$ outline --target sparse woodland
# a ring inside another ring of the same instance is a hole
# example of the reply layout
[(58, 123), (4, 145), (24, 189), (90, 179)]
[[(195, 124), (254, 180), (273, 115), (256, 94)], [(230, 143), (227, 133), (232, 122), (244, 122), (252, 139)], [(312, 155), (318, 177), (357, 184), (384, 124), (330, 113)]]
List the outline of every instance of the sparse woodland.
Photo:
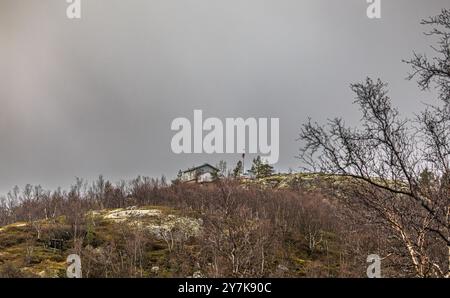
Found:
[[(83, 277), (152, 277), (152, 268), (157, 266), (165, 270), (165, 276), (190, 276), (199, 271), (203, 276), (220, 277), (224, 276), (247, 277), (270, 276), (364, 276), (367, 254), (376, 250), (379, 237), (351, 220), (335, 199), (318, 192), (300, 191), (301, 183), (296, 182), (295, 189), (274, 189), (256, 185), (244, 185), (234, 180), (223, 180), (213, 185), (203, 186), (182, 184), (166, 185), (164, 181), (139, 177), (129, 183), (112, 184), (100, 178), (89, 187), (79, 179), (68, 192), (58, 191), (50, 192), (28, 186), (21, 191), (17, 189), (1, 202), (1, 225), (22, 222), (27, 225), (13, 229), (24, 232), (17, 235), (0, 232), (0, 252), (19, 242), (24, 248), (16, 263), (4, 262), (0, 253), (0, 273), (4, 276), (21, 276), (20, 269), (36, 261), (37, 254), (52, 238), (64, 239), (64, 249), (61, 253), (61, 260), (69, 253), (78, 253), (83, 259)], [(202, 220), (202, 233), (195, 237), (174, 237), (175, 231), (167, 232), (162, 241), (158, 241), (138, 226), (120, 224), (108, 226), (93, 219), (88, 211), (106, 208), (122, 208), (128, 206), (164, 206), (176, 210), (182, 215), (198, 217)], [(394, 263), (392, 269), (396, 272)]]
[[(383, 260), (383, 274), (387, 276), (417, 276), (413, 265), (408, 256), (408, 250), (398, 238), (377, 218), (377, 214), (361, 206), (358, 213), (332, 195), (337, 187), (351, 182), (342, 178), (317, 175), (312, 177), (292, 174), (279, 177), (273, 176), (266, 179), (277, 179), (290, 178), (288, 187), (273, 187), (256, 182), (247, 185), (232, 179), (226, 179), (209, 186), (181, 184), (168, 185), (162, 180), (140, 177), (128, 183), (112, 184), (101, 177), (89, 187), (79, 179), (69, 191), (47, 192), (38, 187), (26, 187), (23, 191), (12, 193), (3, 201), (0, 208), (2, 225), (19, 222), (24, 224), (0, 233), (0, 275), (5, 276), (29, 276), (20, 270), (41, 262), (44, 267), (47, 257), (62, 265), (68, 253), (76, 253), (83, 257), (83, 277), (118, 277), (191, 276), (195, 273), (211, 277), (364, 277), (367, 268), (366, 257), (374, 252), (387, 258)], [(202, 224), (200, 236), (177, 237), (178, 230), (174, 229), (164, 233), (163, 238), (157, 239), (140, 226), (108, 223), (94, 218), (89, 211), (96, 210), (125, 208), (131, 206), (157, 206), (175, 210), (179, 215), (201, 219)], [(55, 238), (64, 240), (64, 248), (52, 255), (47, 243)], [(9, 252), (13, 246), (18, 255), (12, 262), (2, 258), (2, 251)], [(434, 248), (435, 258), (445, 262), (445, 255), (437, 244)], [(60, 277), (66, 273), (61, 267)], [(367, 216), (374, 217), (367, 222)], [(153, 272), (156, 266), (160, 272)]]

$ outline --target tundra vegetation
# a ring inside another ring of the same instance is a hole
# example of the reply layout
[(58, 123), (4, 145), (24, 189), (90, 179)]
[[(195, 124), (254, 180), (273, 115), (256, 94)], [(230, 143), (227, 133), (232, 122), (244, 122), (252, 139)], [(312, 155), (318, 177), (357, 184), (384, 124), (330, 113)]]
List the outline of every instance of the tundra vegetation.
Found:
[[(375, 224), (363, 222), (363, 216), (357, 216), (333, 194), (335, 189), (352, 182), (342, 177), (313, 174), (283, 174), (252, 180), (223, 179), (213, 184), (203, 186), (180, 183), (167, 184), (164, 179), (137, 178), (127, 183), (112, 184), (101, 177), (90, 185), (79, 179), (68, 191), (46, 191), (39, 187), (26, 186), (23, 190), (16, 189), (0, 201), (0, 277), (65, 277), (65, 258), (74, 252), (82, 257), (83, 277), (180, 277), (193, 276), (228, 277), (364, 277), (367, 268), (366, 257), (374, 253), (383, 257), (383, 276), (416, 276), (406, 250), (387, 228), (374, 228)], [(439, 246), (436, 246), (436, 258), (440, 256)], [(361, 207), (361, 212), (370, 213)]]

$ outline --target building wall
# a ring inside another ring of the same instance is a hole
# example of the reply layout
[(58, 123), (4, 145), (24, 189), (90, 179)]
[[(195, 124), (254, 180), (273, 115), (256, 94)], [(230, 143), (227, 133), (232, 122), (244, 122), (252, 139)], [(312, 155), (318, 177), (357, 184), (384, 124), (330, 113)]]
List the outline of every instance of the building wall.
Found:
[(182, 174), (181, 180), (185, 182), (189, 181), (198, 180), (198, 182), (209, 182), (213, 181), (213, 175), (214, 169), (213, 169), (209, 167), (203, 167), (194, 171), (186, 172)]

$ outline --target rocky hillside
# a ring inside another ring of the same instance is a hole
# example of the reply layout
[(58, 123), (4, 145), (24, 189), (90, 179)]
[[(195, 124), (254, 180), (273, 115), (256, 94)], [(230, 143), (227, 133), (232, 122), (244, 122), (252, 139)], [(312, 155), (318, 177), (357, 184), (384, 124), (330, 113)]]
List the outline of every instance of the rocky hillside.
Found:
[[(8, 223), (0, 228), (0, 277), (66, 277), (66, 258), (71, 254), (78, 254), (82, 260), (83, 277), (187, 277), (191, 276), (224, 277), (333, 277), (365, 275), (366, 246), (373, 242), (366, 239), (355, 247), (349, 245), (359, 233), (348, 234), (349, 229), (358, 230), (351, 221), (346, 222), (337, 203), (323, 191), (322, 183), (330, 183), (328, 177), (316, 174), (280, 174), (265, 178), (250, 180), (226, 180), (206, 186), (183, 184), (164, 185), (153, 180), (141, 178), (131, 181), (127, 188), (99, 180), (96, 187), (82, 193), (77, 187), (66, 193), (53, 192), (48, 196), (36, 195), (27, 201), (25, 195), (19, 199), (23, 203), (12, 209), (4, 208)], [(123, 208), (104, 208), (104, 206), (132, 206)], [(340, 183), (341, 179), (334, 177), (331, 183)]]
[[(86, 247), (98, 256), (107, 254), (106, 249), (113, 243), (119, 246), (124, 245), (123, 240), (124, 232), (131, 233), (138, 231), (145, 237), (145, 242), (151, 242), (151, 250), (145, 251), (152, 264), (149, 271), (143, 270), (143, 275), (164, 276), (170, 276), (170, 272), (165, 272), (165, 257), (171, 248), (171, 241), (187, 241), (200, 235), (202, 227), (202, 220), (195, 217), (182, 216), (175, 210), (165, 207), (132, 207), (124, 209), (93, 211), (86, 214), (86, 230), (81, 231)], [(64, 277), (66, 273), (66, 258), (69, 254), (78, 252), (73, 247), (73, 238), (72, 226), (68, 225), (64, 217), (60, 217), (56, 221), (45, 220), (30, 223), (20, 222), (0, 228), (0, 266), (3, 275), (12, 275), (28, 277)], [(128, 240), (132, 241), (131, 236)]]

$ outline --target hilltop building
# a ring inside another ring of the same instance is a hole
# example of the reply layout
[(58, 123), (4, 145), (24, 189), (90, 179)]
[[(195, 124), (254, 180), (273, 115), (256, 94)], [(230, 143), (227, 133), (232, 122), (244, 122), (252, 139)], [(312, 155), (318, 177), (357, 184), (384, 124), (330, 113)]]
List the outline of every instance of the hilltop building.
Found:
[(180, 181), (184, 183), (206, 183), (213, 182), (217, 177), (218, 171), (220, 170), (215, 167), (207, 163), (204, 164), (181, 172), (181, 174)]

